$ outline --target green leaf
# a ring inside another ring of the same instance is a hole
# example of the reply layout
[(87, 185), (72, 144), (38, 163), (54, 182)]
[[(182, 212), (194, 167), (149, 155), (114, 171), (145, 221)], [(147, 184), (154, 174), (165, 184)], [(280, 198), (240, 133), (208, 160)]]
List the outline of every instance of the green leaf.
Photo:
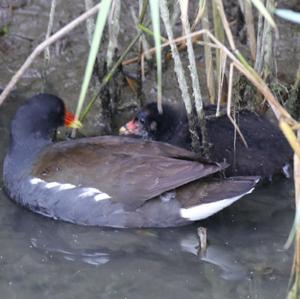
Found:
[(9, 31), (8, 26), (9, 25), (6, 25), (1, 28), (0, 29), (0, 36), (4, 36), (4, 35), (8, 34)]
[(295, 218), (293, 224), (293, 225), (290, 232), (287, 240), (284, 246), (285, 249), (288, 249), (291, 245), (293, 241), (295, 238), (297, 231), (298, 230), (300, 229), (299, 227), (300, 221), (300, 207), (298, 206), (297, 205), (296, 210)]
[(101, 0), (101, 6), (98, 13), (97, 20), (95, 27), (95, 29), (87, 63), (85, 71), (84, 77), (78, 102), (75, 116), (78, 120), (86, 96), (89, 84), (92, 74), (94, 66), (95, 61), (98, 53), (104, 28), (106, 23), (107, 18), (111, 4), (112, 0)]
[(251, 1), (253, 4), (258, 10), (265, 18), (273, 28), (276, 28), (276, 25), (270, 13), (261, 1), (262, 0), (251, 0)]
[(275, 12), (276, 15), (282, 18), (290, 21), (296, 23), (300, 24), (300, 13), (291, 10), (285, 9), (276, 9)]

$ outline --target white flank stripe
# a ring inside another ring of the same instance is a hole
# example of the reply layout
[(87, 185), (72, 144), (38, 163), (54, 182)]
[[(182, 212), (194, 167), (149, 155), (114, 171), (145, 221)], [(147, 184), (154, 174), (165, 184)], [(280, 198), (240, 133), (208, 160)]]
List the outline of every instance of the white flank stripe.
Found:
[(99, 189), (90, 187), (85, 187), (81, 189), (82, 191), (91, 193), (92, 194), (98, 193), (102, 193)]
[(99, 201), (111, 198), (108, 194), (104, 193), (99, 193), (101, 194), (98, 194), (94, 197), (95, 201)]
[(30, 181), (30, 183), (34, 185), (39, 183), (44, 182), (44, 181), (38, 178), (32, 178)]
[(286, 178), (290, 178), (291, 177), (290, 170), (290, 164), (288, 163), (286, 163), (283, 167), (282, 169), (283, 173), (284, 174)]
[(200, 204), (200, 205), (185, 209), (185, 208), (180, 209), (180, 211), (181, 217), (189, 220), (194, 221), (204, 219), (214, 214), (227, 207), (245, 195), (251, 193), (254, 189), (254, 187), (245, 193), (231, 198), (225, 199), (218, 201), (205, 204)]
[(96, 194), (96, 193), (100, 193), (98, 192), (100, 191), (96, 192), (93, 190), (87, 190), (83, 192), (78, 196), (79, 198), (92, 196)]
[(38, 184), (42, 184), (42, 187), (49, 189), (57, 189), (57, 191), (69, 190), (70, 189), (78, 188), (78, 191), (81, 192), (78, 196), (78, 198), (87, 197), (94, 197), (94, 201), (99, 201), (112, 198), (107, 194), (102, 192), (99, 189), (90, 187), (79, 188), (76, 186), (72, 184), (66, 183), (67, 184), (63, 184), (56, 182), (47, 182), (39, 178), (32, 178), (31, 180), (30, 178), (30, 183), (34, 185)]
[(45, 187), (49, 189), (56, 187), (58, 187), (62, 184), (55, 182), (49, 182), (51, 183), (46, 183)]
[(60, 184), (59, 188), (60, 192), (62, 190), (74, 189), (76, 186), (72, 184), (67, 184), (69, 183), (65, 184)]

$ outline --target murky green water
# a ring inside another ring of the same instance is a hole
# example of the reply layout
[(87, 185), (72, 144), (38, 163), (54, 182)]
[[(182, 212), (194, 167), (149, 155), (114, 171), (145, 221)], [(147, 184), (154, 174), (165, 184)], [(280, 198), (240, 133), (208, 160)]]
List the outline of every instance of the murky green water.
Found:
[(119, 230), (83, 227), (50, 220), (33, 214), (10, 202), (4, 194), (0, 192), (0, 286), (1, 298), (173, 298), (284, 298), (288, 281), (292, 257), (291, 251), (284, 251), (282, 247), (286, 239), (293, 215), (290, 205), (291, 198), (285, 198), (284, 193), (289, 192), (291, 185), (287, 182), (282, 181), (275, 186), (262, 188), (247, 198), (211, 219), (204, 224), (208, 229), (209, 246), (206, 254), (203, 258), (197, 257), (197, 246), (196, 225), (178, 229), (144, 230)]
[[(293, 208), (293, 186), (291, 181), (283, 179), (271, 185), (262, 186), (251, 195), (207, 221), (180, 229), (132, 230), (120, 230), (83, 227), (50, 220), (27, 211), (11, 202), (4, 194), (0, 182), (0, 299), (22, 299), (49, 298), (53, 299), (82, 298), (126, 298), (130, 299), (153, 298), (217, 298), (285, 298), (292, 259), (292, 249), (285, 251), (283, 247), (288, 235), (294, 215)], [(21, 1), (26, 5), (16, 10), (12, 18), (9, 35), (0, 39), (0, 57), (1, 69), (0, 86), (4, 86), (31, 51), (43, 38), (47, 26), (49, 5), (49, 0)], [(87, 53), (85, 27), (81, 27), (52, 49), (53, 60), (49, 68), (48, 89), (68, 100), (69, 105), (75, 106)], [(18, 96), (9, 99), (0, 109), (0, 162), (2, 162), (8, 143), (8, 124), (12, 114), (21, 101)], [(38, 58), (19, 84), (17, 94), (30, 95), (41, 90), (41, 71), (42, 60)], [(68, 21), (74, 18), (83, 8), (83, 2), (67, 1), (58, 1), (57, 22), (55, 30)], [(198, 244), (196, 230), (199, 225), (207, 227), (209, 245), (206, 255), (202, 258), (196, 255)], [(165, 92), (174, 93), (173, 81), (166, 80)], [(125, 42), (130, 39), (123, 33), (121, 39)], [(0, 164), (0, 181), (2, 181), (2, 164)]]

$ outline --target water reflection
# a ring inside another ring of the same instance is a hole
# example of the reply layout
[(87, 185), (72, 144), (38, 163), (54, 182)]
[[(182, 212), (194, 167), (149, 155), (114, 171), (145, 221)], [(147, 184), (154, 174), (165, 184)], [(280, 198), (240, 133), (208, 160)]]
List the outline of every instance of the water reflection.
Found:
[(291, 182), (282, 180), (275, 186), (264, 186), (253, 195), (205, 222), (200, 223), (208, 228), (208, 238), (209, 244), (206, 254), (201, 257), (197, 255), (198, 248), (197, 225), (174, 229), (117, 230), (78, 226), (48, 219), (27, 211), (11, 202), (1, 193), (0, 226), (0, 290), (4, 290), (5, 298), (18, 298), (22, 293), (22, 298), (37, 298), (41, 296), (48, 298), (71, 298), (77, 293), (86, 298), (95, 298), (97, 292), (102, 294), (101, 298), (222, 298), (282, 298), (285, 294), (291, 261), (291, 251), (284, 251), (282, 247), (285, 241), (291, 224), (293, 213), (290, 200), (280, 196), (291, 190)]
[(199, 255), (199, 246), (198, 237), (196, 233), (196, 226), (192, 226), (188, 228), (160, 230), (119, 230), (81, 227), (60, 223), (34, 215), (21, 209), (15, 210), (13, 230), (13, 234), (21, 234), (28, 239), (31, 248), (41, 255), (46, 254), (50, 259), (63, 260), (74, 262), (80, 262), (95, 266), (99, 266), (126, 256), (135, 255), (137, 251), (146, 256), (157, 255), (159, 259), (165, 256), (171, 259), (175, 255), (183, 252), (188, 253), (196, 257), (195, 261), (199, 262), (204, 261), (220, 268), (223, 272), (222, 277), (229, 280), (234, 279), (241, 279), (247, 275), (245, 268), (236, 260), (232, 256), (232, 249), (230, 246), (214, 244), (209, 245), (205, 254)]

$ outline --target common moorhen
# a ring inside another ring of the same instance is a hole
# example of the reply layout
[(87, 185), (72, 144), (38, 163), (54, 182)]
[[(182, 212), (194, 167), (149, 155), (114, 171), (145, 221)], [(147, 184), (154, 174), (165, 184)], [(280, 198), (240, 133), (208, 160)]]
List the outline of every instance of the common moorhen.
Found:
[(4, 185), (9, 196), (18, 203), (37, 213), (78, 224), (117, 227), (163, 227), (184, 225), (210, 216), (228, 206), (246, 194), (251, 193), (259, 177), (238, 177), (227, 179), (218, 179), (210, 176), (226, 167), (224, 165), (197, 162), (195, 153), (160, 142), (118, 136), (108, 136), (85, 138), (60, 142), (53, 142), (54, 131), (64, 123), (69, 126), (74, 125), (61, 99), (53, 95), (39, 94), (31, 98), (19, 108), (12, 121), (10, 146), (4, 162)]
[[(242, 110), (236, 114), (236, 121), (247, 143), (247, 148), (237, 133), (235, 138), (235, 130), (233, 125), (226, 114), (215, 118), (216, 106), (210, 105), (205, 107), (206, 121), (207, 130), (210, 146), (210, 158), (214, 161), (225, 161), (231, 165), (224, 172), (229, 176), (237, 175), (241, 176), (250, 175), (258, 175), (266, 178), (270, 178), (274, 175), (280, 173), (292, 158), (292, 151), (286, 140), (280, 130), (265, 117), (246, 110)], [(153, 140), (166, 142), (189, 150), (191, 149), (191, 142), (189, 129), (185, 109), (179, 109), (167, 104), (163, 104), (163, 115), (158, 112), (156, 103), (152, 102), (147, 104), (138, 111), (135, 117), (119, 130), (122, 135), (133, 135), (142, 137)]]

